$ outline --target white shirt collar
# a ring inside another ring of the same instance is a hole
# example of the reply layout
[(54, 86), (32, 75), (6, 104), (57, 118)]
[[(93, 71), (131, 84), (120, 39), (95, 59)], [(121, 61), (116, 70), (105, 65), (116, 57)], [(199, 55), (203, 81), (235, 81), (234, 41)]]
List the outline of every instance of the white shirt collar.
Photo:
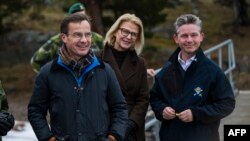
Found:
[(189, 59), (185, 61), (182, 59), (181, 58), (181, 52), (179, 52), (178, 57), (178, 61), (183, 69), (184, 70), (186, 71), (193, 61), (197, 61), (196, 57), (195, 59), (196, 55), (193, 56)]

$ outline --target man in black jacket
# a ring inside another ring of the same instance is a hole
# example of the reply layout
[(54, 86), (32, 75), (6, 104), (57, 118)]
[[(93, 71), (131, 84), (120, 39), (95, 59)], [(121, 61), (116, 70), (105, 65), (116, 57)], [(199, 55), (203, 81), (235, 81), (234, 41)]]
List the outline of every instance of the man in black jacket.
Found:
[[(122, 141), (124, 137), (128, 115), (125, 100), (123, 96), (114, 72), (109, 65), (97, 59), (91, 48), (91, 24), (88, 16), (81, 14), (73, 14), (64, 18), (61, 24), (61, 38), (63, 42), (63, 46), (59, 50), (59, 57), (42, 67), (36, 78), (32, 96), (28, 108), (28, 118), (39, 141), (112, 141)], [(46, 119), (47, 111), (50, 113), (50, 128)]]
[(206, 57), (200, 47), (204, 37), (204, 34), (201, 30), (202, 21), (197, 16), (190, 14), (185, 14), (178, 17), (174, 25), (176, 30), (173, 37), (178, 47), (174, 53), (171, 56), (160, 72), (156, 75), (155, 82), (150, 94), (150, 103), (157, 119), (161, 121), (160, 138), (163, 141), (219, 141), (219, 134), (218, 130), (221, 119), (230, 114), (233, 110), (235, 106), (235, 101), (233, 92), (230, 84), (223, 71), (219, 67)]

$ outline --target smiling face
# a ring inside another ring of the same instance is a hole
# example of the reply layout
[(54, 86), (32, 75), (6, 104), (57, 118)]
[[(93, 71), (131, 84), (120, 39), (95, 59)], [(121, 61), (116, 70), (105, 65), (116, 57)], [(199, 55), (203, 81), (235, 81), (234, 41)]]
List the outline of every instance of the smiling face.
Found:
[(138, 25), (137, 25), (134, 23), (128, 21), (124, 21), (117, 30), (115, 34), (114, 34), (116, 38), (114, 45), (114, 48), (119, 51), (125, 51), (133, 47), (134, 47), (135, 44), (137, 39), (138, 39), (139, 29)]
[(77, 60), (84, 56), (88, 53), (91, 46), (91, 27), (88, 21), (85, 20), (80, 22), (69, 23), (68, 28), (68, 32), (67, 34), (63, 33), (62, 32), (61, 37), (71, 57)]
[(203, 41), (204, 35), (200, 30), (200, 27), (194, 24), (184, 24), (179, 28), (177, 32), (173, 37), (176, 43), (181, 49), (181, 58), (185, 60), (189, 59), (190, 58), (195, 55), (195, 54), (197, 50), (200, 46), (202, 41)]

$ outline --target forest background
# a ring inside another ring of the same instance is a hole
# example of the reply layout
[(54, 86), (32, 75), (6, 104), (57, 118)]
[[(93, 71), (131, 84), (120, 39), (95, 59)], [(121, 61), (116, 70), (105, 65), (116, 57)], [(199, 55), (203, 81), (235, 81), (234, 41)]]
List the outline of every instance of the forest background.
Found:
[(250, 12), (249, 7), (250, 0), (77, 0), (69, 0), (65, 1), (57, 0), (0, 0), (0, 79), (6, 92), (11, 112), (13, 113), (17, 120), (27, 120), (27, 106), (32, 93), (32, 89), (36, 73), (33, 71), (29, 61), (34, 52), (50, 37), (59, 32), (59, 26), (62, 19), (66, 15), (69, 6), (75, 2), (81, 2), (85, 4), (88, 13), (92, 19), (93, 30), (105, 36), (105, 33), (116, 19), (122, 14), (126, 12), (134, 13), (141, 18), (145, 27), (145, 46), (141, 56), (143, 56), (147, 62), (148, 67), (159, 69), (176, 47), (172, 39), (173, 29), (173, 24), (176, 18), (181, 14), (190, 13), (198, 15), (203, 21), (203, 30), (205, 34), (205, 39), (202, 45), (203, 51), (228, 39), (233, 39), (236, 61), (236, 68), (233, 73), (236, 88), (242, 90), (250, 90), (250, 51), (249, 47), (250, 41), (250, 23), (249, 16)]

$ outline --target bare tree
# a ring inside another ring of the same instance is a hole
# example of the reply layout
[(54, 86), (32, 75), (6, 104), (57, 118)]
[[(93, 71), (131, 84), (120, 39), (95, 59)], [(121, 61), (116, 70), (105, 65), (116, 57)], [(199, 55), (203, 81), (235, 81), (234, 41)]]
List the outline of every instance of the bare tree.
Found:
[(233, 0), (233, 7), (235, 18), (235, 24), (239, 26), (240, 25), (248, 25), (249, 23), (249, 19), (247, 11), (248, 5), (246, 1), (247, 0)]
[(104, 36), (105, 35), (104, 30), (102, 19), (101, 10), (100, 8), (101, 2), (97, 0), (82, 0), (82, 2), (86, 4), (87, 9), (87, 13), (90, 15), (93, 20), (92, 19), (93, 30), (100, 34)]

